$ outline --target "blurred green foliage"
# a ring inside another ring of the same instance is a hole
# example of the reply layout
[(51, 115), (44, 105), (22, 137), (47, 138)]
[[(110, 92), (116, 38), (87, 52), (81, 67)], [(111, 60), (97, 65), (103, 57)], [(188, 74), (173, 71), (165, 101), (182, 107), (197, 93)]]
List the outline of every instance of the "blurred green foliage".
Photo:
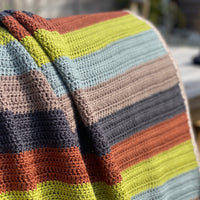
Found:
[(173, 20), (173, 23), (176, 27), (183, 28), (186, 26), (186, 19), (183, 13), (176, 2), (172, 0), (163, 8), (161, 2), (161, 0), (151, 0), (150, 11), (149, 19), (156, 25), (161, 24), (162, 22), (163, 17), (167, 17), (163, 12), (167, 12), (168, 13), (168, 17), (172, 20)]
[(161, 2), (160, 0), (151, 0), (150, 10), (150, 14), (149, 17), (150, 21), (154, 23), (156, 25), (160, 24), (162, 15), (162, 11)]
[[(156, 25), (162, 24), (163, 22), (163, 18), (168, 16), (174, 25), (175, 26), (180, 28), (184, 28), (186, 25), (186, 19), (184, 15), (178, 5), (175, 0), (170, 0), (168, 4), (163, 8), (162, 0), (148, 0), (150, 1), (150, 5), (149, 20)], [(130, 6), (131, 0), (115, 0), (116, 9), (120, 9), (129, 8)], [(141, 12), (142, 9), (142, 4), (138, 4), (138, 7)], [(166, 14), (167, 12), (167, 16)]]
[(180, 28), (184, 28), (186, 25), (186, 19), (183, 13), (176, 3), (173, 1), (169, 4), (169, 13), (173, 15), (176, 23), (175, 25)]
[(130, 0), (115, 0), (115, 4), (117, 9), (120, 9), (129, 8), (130, 4)]

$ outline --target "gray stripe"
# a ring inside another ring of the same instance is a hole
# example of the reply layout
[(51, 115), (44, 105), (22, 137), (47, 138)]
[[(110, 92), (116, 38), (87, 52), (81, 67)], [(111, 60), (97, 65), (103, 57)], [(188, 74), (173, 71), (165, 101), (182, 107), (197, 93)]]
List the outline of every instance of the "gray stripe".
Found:
[(110, 144), (111, 145), (121, 141), (126, 138), (142, 130), (152, 126), (158, 123), (175, 116), (176, 115), (185, 111), (185, 107), (183, 101), (180, 91), (180, 89), (178, 85), (162, 92), (156, 94), (152, 96), (134, 104), (123, 109), (106, 117), (99, 120), (98, 124), (101, 128)]
[(117, 112), (100, 120), (99, 123), (109, 142), (112, 145), (123, 140), (131, 135), (165, 120), (185, 111), (183, 100), (180, 91), (178, 84), (170, 89), (152, 96), (124, 109)]
[(8, 111), (0, 113), (0, 153), (17, 153), (31, 150), (37, 148), (47, 147), (56, 148), (64, 148), (74, 146), (78, 146), (78, 139), (77, 134), (72, 133), (69, 127), (67, 122), (63, 111), (57, 110), (47, 111), (23, 114), (18, 114), (14, 115), (12, 112)]
[[(179, 86), (175, 84), (175, 86), (167, 90), (158, 93), (150, 97), (136, 103), (121, 110), (116, 112), (101, 119), (96, 123), (88, 127), (88, 138), (93, 141), (92, 143), (94, 144), (96, 153), (100, 155), (104, 155), (110, 151), (110, 147), (115, 144), (145, 129), (163, 121), (173, 117), (185, 111), (184, 103), (181, 95)], [(78, 131), (81, 131), (80, 127)]]
[(27, 151), (36, 148), (48, 147), (57, 148), (64, 148), (74, 146), (78, 146), (83, 154), (92, 153), (92, 152), (100, 156), (109, 153), (112, 145), (142, 130), (165, 120), (185, 111), (185, 109), (178, 85), (168, 90), (161, 92), (139, 102), (131, 106), (125, 108), (102, 119), (96, 123), (87, 128), (82, 124), (80, 122), (76, 133), (72, 133), (69, 127), (63, 111), (59, 110), (47, 111), (22, 114), (18, 114), (14, 115), (12, 112), (8, 111), (0, 113), (0, 153), (17, 153)]

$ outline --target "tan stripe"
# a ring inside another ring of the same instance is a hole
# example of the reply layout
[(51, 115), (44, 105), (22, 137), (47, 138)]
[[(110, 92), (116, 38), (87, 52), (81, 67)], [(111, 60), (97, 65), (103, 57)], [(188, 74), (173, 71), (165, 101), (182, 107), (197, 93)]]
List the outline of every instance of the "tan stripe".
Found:
[[(90, 124), (95, 122), (99, 119), (119, 110), (125, 107), (133, 104), (137, 102), (154, 94), (167, 89), (173, 86), (178, 83), (178, 79), (173, 65), (168, 55), (167, 55), (133, 68), (127, 71), (123, 74), (90, 88), (85, 89), (81, 89), (74, 92), (74, 99), (80, 100), (80, 96), (84, 97), (85, 105), (82, 110), (80, 106), (80, 112), (86, 117), (82, 117), (88, 119)], [(78, 105), (82, 104), (77, 101)]]
[[(80, 90), (73, 92), (74, 98), (78, 105), (78, 107), (86, 124), (90, 124), (95, 122), (99, 119), (119, 110), (127, 106), (135, 103), (156, 93), (169, 88), (176, 84), (178, 81), (174, 68), (168, 56), (164, 56), (157, 59), (131, 69), (123, 74), (90, 88)], [(62, 109), (65, 113), (67, 119), (73, 132), (79, 119), (75, 118), (75, 113), (71, 98), (67, 95), (57, 98), (48, 82), (42, 73), (38, 71), (32, 71), (22, 75), (16, 76), (0, 77), (1, 82), (0, 85), (0, 102), (1, 100), (0, 110), (9, 110), (15, 113), (23, 113), (54, 109)], [(84, 99), (84, 102), (78, 102), (83, 99)]]
[(74, 109), (72, 105), (72, 101), (68, 95), (63, 96), (61, 97), (57, 97), (54, 92), (47, 80), (41, 72), (35, 70), (25, 74), (16, 76), (0, 76), (0, 111), (4, 111), (7, 110), (11, 111), (15, 114), (32, 112), (39, 111), (44, 111), (48, 110), (59, 109), (63, 110), (67, 119), (69, 123), (70, 128), (74, 131), (76, 127), (75, 121), (75, 116)]

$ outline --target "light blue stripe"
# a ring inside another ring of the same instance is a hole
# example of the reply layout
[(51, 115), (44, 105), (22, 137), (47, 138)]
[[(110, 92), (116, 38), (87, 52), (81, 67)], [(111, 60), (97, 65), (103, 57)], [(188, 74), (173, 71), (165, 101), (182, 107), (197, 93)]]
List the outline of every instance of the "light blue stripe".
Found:
[[(64, 57), (60, 58), (55, 61), (55, 65), (65, 81), (71, 81), (70, 84), (71, 90), (82, 88), (87, 88), (98, 84), (109, 79), (121, 74), (130, 69), (141, 64), (145, 63), (149, 61), (157, 58), (166, 54), (166, 51), (158, 38), (156, 33), (152, 30), (128, 37), (108, 45), (104, 48), (93, 53), (73, 60), (69, 60), (68, 58)], [(69, 76), (72, 76), (73, 80), (69, 80), (68, 79)], [(74, 79), (75, 84), (72, 83)]]
[(46, 65), (41, 68), (39, 68), (43, 74), (44, 74), (47, 79), (53, 90), (56, 95), (57, 96), (59, 97), (69, 93), (69, 91), (66, 85), (61, 77), (61, 76), (53, 65), (52, 63), (47, 63)]
[(132, 197), (131, 200), (152, 200), (156, 199), (169, 200), (190, 200), (200, 196), (200, 176), (198, 170), (199, 169), (195, 169), (191, 171), (190, 171), (174, 178), (168, 181), (163, 185), (159, 187), (145, 191), (146, 192), (141, 193), (136, 196)]
[(12, 41), (5, 45), (0, 45), (0, 73), (1, 77), (3, 74), (4, 76), (9, 75), (7, 76), (15, 75), (19, 75), (24, 73), (38, 68), (33, 59), (27, 51), (19, 42), (15, 40), (16, 41)]
[(43, 73), (47, 79), (53, 89), (53, 90), (57, 96), (61, 96), (67, 93), (68, 93), (68, 91), (65, 84), (59, 74), (56, 70), (52, 63), (48, 63), (42, 68), (38, 67), (34, 60), (24, 47), (22, 44), (15, 40), (16, 41), (12, 41), (5, 45), (0, 45), (0, 76), (10, 76), (23, 74), (32, 70), (37, 70)]
[(106, 47), (91, 54), (72, 60), (67, 57), (62, 57), (56, 60), (52, 63), (48, 63), (39, 68), (33, 59), (23, 46), (18, 41), (12, 41), (6, 45), (0, 45), (0, 75), (17, 75), (36, 69), (42, 72), (48, 80), (54, 91), (57, 96), (62, 96), (70, 91), (82, 88), (87, 88), (93, 86), (121, 74), (135, 66), (136, 66), (157, 58), (166, 54), (166, 51), (154, 31), (150, 30), (142, 33), (119, 40), (106, 46)]

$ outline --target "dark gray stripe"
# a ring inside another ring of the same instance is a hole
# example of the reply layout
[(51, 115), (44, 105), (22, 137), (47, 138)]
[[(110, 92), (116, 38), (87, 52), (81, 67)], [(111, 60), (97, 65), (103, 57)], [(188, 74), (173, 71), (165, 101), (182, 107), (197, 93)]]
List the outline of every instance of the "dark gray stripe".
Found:
[(77, 134), (72, 133), (69, 126), (67, 122), (63, 111), (57, 110), (53, 110), (55, 111), (38, 112), (26, 114), (19, 114), (15, 115), (9, 111), (0, 113), (0, 153), (17, 153), (26, 151), (31, 150), (37, 148), (47, 147), (58, 148), (64, 148), (74, 146), (78, 146), (78, 139)]
[(9, 16), (12, 15), (8, 12), (6, 11), (8, 10), (3, 10), (5, 11), (1, 11), (0, 14), (0, 20), (2, 20), (5, 16)]
[(74, 146), (76, 146), (80, 148), (82, 154), (94, 153), (100, 156), (104, 155), (110, 152), (111, 146), (136, 133), (142, 130), (172, 117), (185, 111), (185, 107), (180, 92), (179, 86), (177, 85), (172, 88), (154, 95), (135, 104), (127, 107), (121, 110), (101, 119), (96, 123), (87, 128), (81, 123), (79, 123), (76, 133), (72, 133), (65, 116), (64, 112), (60, 110), (56, 110), (14, 115), (12, 112), (8, 111), (0, 113), (0, 153), (17, 153), (27, 151), (32, 149), (45, 147), (60, 148), (64, 148)]
[(163, 121), (173, 117), (185, 111), (185, 107), (182, 96), (181, 97), (180, 89), (178, 85), (162, 92), (156, 94), (152, 96), (134, 104), (101, 119), (96, 123), (88, 127), (88, 132), (90, 140), (92, 140), (95, 147), (95, 152), (100, 155), (104, 155), (110, 151), (110, 147), (115, 144), (145, 129)]
[[(34, 149), (47, 147), (52, 148), (65, 148), (69, 147), (76, 146), (80, 149), (82, 153), (95, 153), (99, 145), (97, 145), (97, 148), (89, 136), (87, 128), (81, 123), (79, 123), (79, 131), (75, 133), (72, 132), (69, 126), (64, 113), (62, 110), (53, 110), (49, 111), (44, 111), (31, 113), (21, 114), (14, 114), (10, 111), (0, 112), (0, 153), (18, 153)], [(93, 136), (95, 135), (95, 131), (93, 129)], [(105, 148), (105, 151), (108, 152), (108, 148)], [(105, 141), (103, 139), (100, 143)]]
[(175, 116), (176, 115), (185, 111), (185, 107), (183, 101), (180, 91), (179, 86), (177, 85), (170, 89), (152, 96), (122, 110), (110, 116), (106, 117), (99, 122), (101, 125), (104, 132), (107, 133), (106, 135), (111, 145), (115, 144), (115, 143), (119, 142), (127, 137), (140, 131), (144, 129), (152, 126), (158, 123)]

